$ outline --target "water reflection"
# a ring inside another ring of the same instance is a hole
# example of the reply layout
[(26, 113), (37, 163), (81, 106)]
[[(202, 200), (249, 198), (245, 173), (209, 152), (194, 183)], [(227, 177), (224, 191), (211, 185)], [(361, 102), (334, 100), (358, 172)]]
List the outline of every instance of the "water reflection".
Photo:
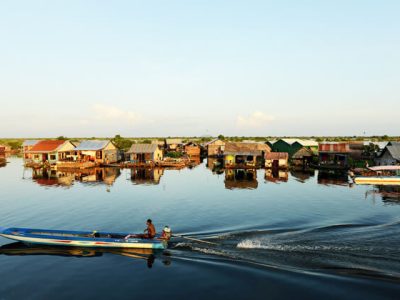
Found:
[(223, 164), (223, 159), (221, 158), (216, 158), (211, 157), (207, 158), (207, 168), (211, 170), (213, 173), (218, 174), (222, 174), (224, 173)]
[(32, 180), (38, 184), (44, 186), (56, 186), (69, 187), (76, 181), (86, 184), (104, 184), (110, 186), (114, 183), (121, 173), (120, 168), (92, 168), (80, 170), (79, 172), (76, 171), (72, 172), (68, 170), (58, 170), (52, 169), (41, 168), (37, 169), (32, 169)]
[(102, 248), (89, 248), (52, 246), (42, 245), (29, 245), (19, 242), (16, 242), (7, 244), (0, 247), (0, 255), (15, 256), (38, 255), (60, 256), (71, 257), (99, 257), (104, 255), (102, 254), (111, 254), (125, 256), (134, 259), (146, 261), (148, 267), (151, 268), (156, 258), (157, 257), (161, 257), (164, 264), (169, 266), (171, 264), (171, 260), (160, 252), (155, 252), (151, 249), (136, 249)]
[(0, 167), (5, 167), (7, 164), (6, 154), (5, 153), (1, 153), (0, 156)]
[(310, 178), (315, 176), (315, 170), (313, 169), (309, 169), (311, 170), (292, 170), (290, 171), (290, 175), (294, 177), (298, 182), (304, 183), (310, 179)]
[(255, 169), (228, 169), (226, 170), (225, 171), (225, 181), (224, 181), (226, 190), (227, 189), (254, 189), (258, 188), (257, 173)]
[(161, 178), (164, 173), (164, 169), (160, 168), (147, 169), (143, 168), (137, 168), (135, 169), (131, 169), (131, 181), (135, 184), (152, 185), (156, 185), (160, 183)]
[(265, 177), (266, 181), (275, 183), (282, 182), (287, 182), (288, 180), (288, 172), (285, 170), (281, 170), (274, 168), (272, 169), (266, 169), (265, 172)]
[(349, 186), (353, 186), (352, 185), (349, 181), (348, 175), (347, 172), (337, 172), (323, 171), (319, 170), (318, 173), (318, 184), (329, 185)]
[(382, 186), (374, 186), (373, 189), (366, 192), (366, 197), (370, 196), (371, 197), (372, 197), (374, 201), (377, 194), (381, 198), (383, 203), (389, 205), (400, 205), (400, 186), (380, 185)]

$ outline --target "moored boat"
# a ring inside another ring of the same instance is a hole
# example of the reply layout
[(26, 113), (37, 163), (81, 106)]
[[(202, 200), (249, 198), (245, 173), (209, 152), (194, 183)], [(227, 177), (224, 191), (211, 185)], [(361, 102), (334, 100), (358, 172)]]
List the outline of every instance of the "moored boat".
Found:
[(85, 231), (77, 231), (55, 230), (40, 229), (20, 228), (0, 228), (0, 236), (10, 239), (30, 244), (55, 245), (65, 246), (86, 247), (120, 248), (160, 249), (166, 249), (168, 245), (167, 241), (163, 239), (159, 235), (152, 239), (142, 238), (132, 235), (127, 239), (124, 238), (130, 234), (126, 233), (95, 232)]
[[(385, 185), (400, 185), (400, 178), (399, 174), (400, 170), (400, 166), (377, 166), (375, 167), (369, 167), (368, 169), (373, 172), (374, 175), (368, 176), (358, 176), (353, 179), (356, 184), (362, 184)], [(391, 177), (390, 174), (394, 174)]]

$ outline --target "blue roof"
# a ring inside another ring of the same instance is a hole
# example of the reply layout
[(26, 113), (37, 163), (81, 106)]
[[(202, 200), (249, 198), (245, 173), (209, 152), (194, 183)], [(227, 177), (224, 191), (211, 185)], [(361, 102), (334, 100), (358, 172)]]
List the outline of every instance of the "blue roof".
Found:
[(38, 140), (25, 140), (22, 145), (25, 146), (32, 146), (38, 143), (40, 141)]
[(108, 140), (83, 140), (85, 141), (81, 141), (81, 143), (74, 149), (77, 150), (85, 151), (94, 150), (100, 150), (106, 147), (107, 145), (110, 141)]

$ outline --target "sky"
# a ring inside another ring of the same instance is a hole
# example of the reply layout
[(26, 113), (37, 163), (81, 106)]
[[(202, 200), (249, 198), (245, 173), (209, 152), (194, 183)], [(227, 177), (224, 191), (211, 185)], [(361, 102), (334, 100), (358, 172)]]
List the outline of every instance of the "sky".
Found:
[(327, 1), (321, 0), (237, 1), (233, 0), (85, 1), (17, 1), (0, 1), (0, 137), (104, 137), (118, 134), (129, 137), (226, 135), (233, 136), (400, 135), (400, 1), (343, 0)]

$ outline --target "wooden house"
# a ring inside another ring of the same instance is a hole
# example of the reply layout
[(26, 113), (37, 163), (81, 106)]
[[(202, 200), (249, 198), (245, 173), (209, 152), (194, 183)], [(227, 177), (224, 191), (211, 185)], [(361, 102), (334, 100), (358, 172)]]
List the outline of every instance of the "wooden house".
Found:
[(81, 162), (87, 161), (94, 162), (98, 164), (105, 164), (114, 163), (119, 160), (119, 153), (118, 149), (112, 141), (106, 140), (83, 140), (75, 149), (76, 160)]
[(296, 152), (292, 155), (291, 160), (291, 166), (295, 167), (296, 168), (300, 168), (298, 167), (304, 168), (308, 166), (312, 163), (313, 155), (314, 157), (314, 152), (309, 149), (305, 147), (302, 147)]
[(267, 144), (251, 143), (237, 143), (229, 142), (225, 144), (223, 153), (224, 159), (224, 166), (227, 168), (255, 168), (259, 167), (264, 166), (264, 161), (265, 153), (270, 152), (270, 148)]
[(320, 168), (335, 169), (345, 169), (349, 167), (348, 161), (350, 156), (350, 146), (348, 142), (324, 142), (319, 144), (319, 164)]
[(168, 138), (166, 139), (165, 140), (165, 144), (164, 148), (166, 151), (170, 151), (179, 152), (183, 151), (183, 143), (182, 139), (172, 138)]
[(377, 165), (399, 165), (400, 163), (400, 142), (389, 142), (378, 157), (377, 157), (375, 161)]
[(206, 150), (207, 148), (207, 153), (208, 157), (216, 157), (221, 156), (224, 150), (225, 146), (226, 143), (223, 141), (219, 139), (215, 139), (205, 144)]
[(128, 152), (126, 153), (130, 156), (129, 157), (130, 162), (135, 163), (142, 163), (144, 164), (154, 162), (162, 161), (163, 159), (163, 151), (159, 148), (158, 144), (132, 144), (132, 145)]
[(287, 169), (288, 167), (288, 161), (289, 157), (288, 153), (284, 152), (266, 152), (265, 155), (265, 166), (266, 168), (283, 169)]
[(184, 152), (190, 157), (200, 157), (201, 149), (200, 145), (196, 143), (192, 142), (188, 142), (184, 147)]
[(0, 154), (4, 154), (10, 152), (11, 150), (11, 148), (9, 146), (0, 144)]
[(56, 164), (60, 160), (68, 153), (74, 151), (75, 147), (70, 141), (58, 140), (43, 140), (36, 143), (27, 153), (31, 155), (31, 160), (35, 163), (42, 163), (46, 162), (52, 164)]
[(22, 145), (22, 148), (23, 158), (27, 160), (32, 159), (32, 154), (29, 152), (32, 148), (35, 145), (40, 141), (38, 140), (25, 140)]

